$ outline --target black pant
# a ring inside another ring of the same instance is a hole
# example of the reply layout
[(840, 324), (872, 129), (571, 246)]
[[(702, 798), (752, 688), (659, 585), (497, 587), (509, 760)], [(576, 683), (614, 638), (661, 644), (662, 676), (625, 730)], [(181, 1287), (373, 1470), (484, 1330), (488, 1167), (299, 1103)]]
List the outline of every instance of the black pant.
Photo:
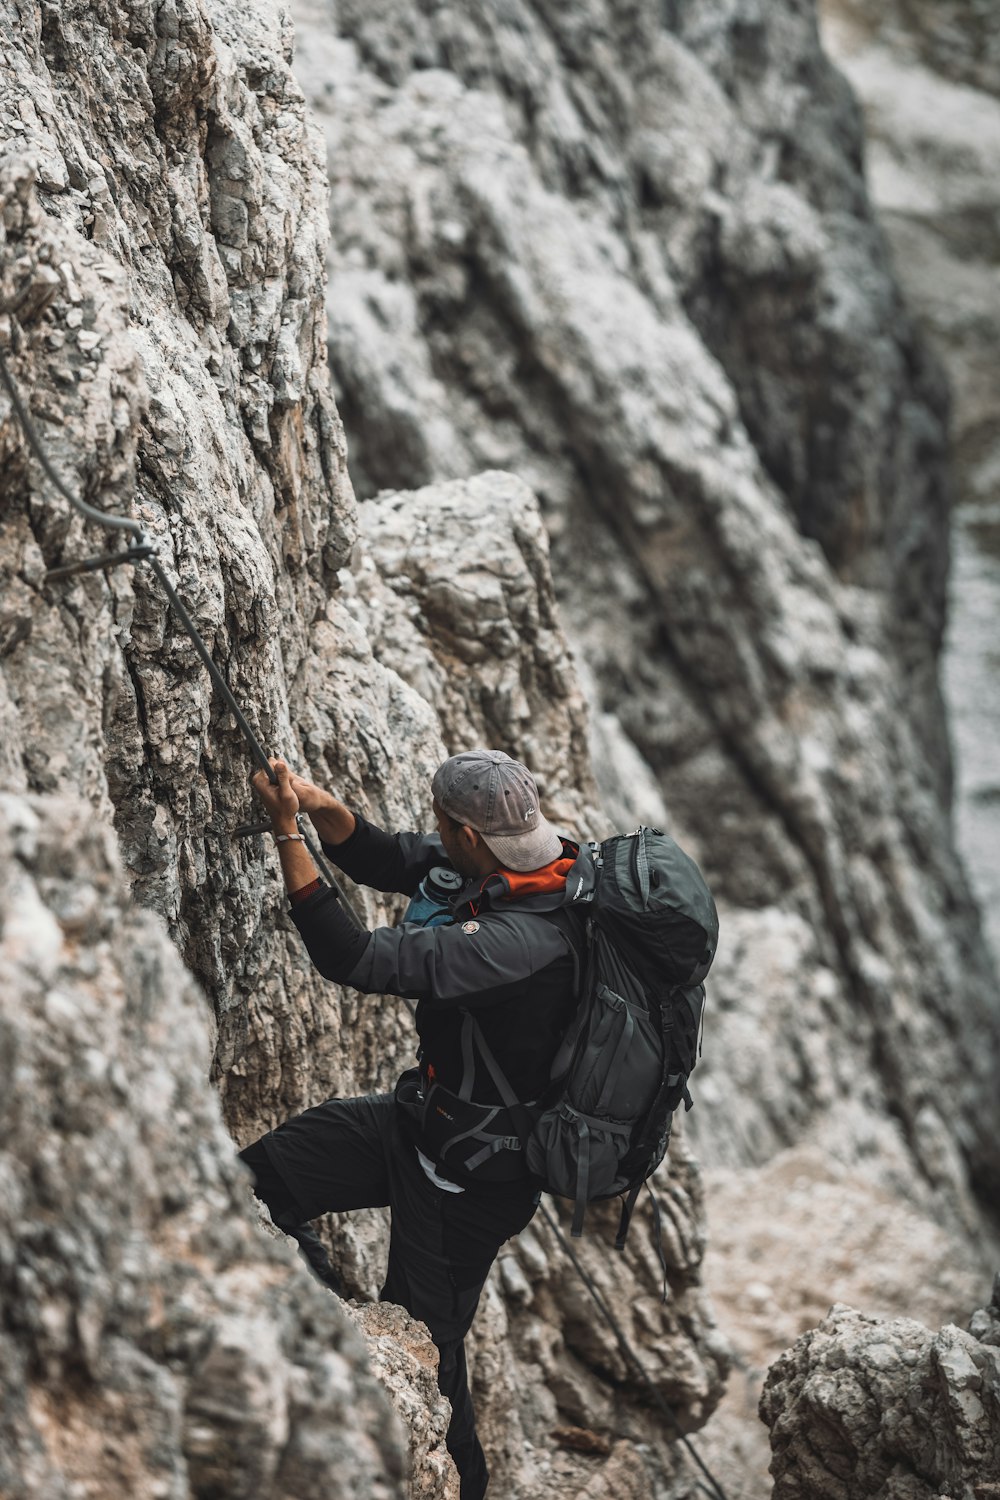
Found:
[(391, 1231), (387, 1273), (379, 1298), (399, 1304), (427, 1325), (439, 1353), (438, 1385), (453, 1407), (446, 1442), (461, 1477), (461, 1500), (482, 1500), (489, 1473), (477, 1434), (468, 1380), (463, 1339), (472, 1322), (484, 1283), (499, 1247), (531, 1221), (539, 1196), (527, 1183), (488, 1185), (453, 1194), (438, 1188), (426, 1177), (411, 1141), (403, 1134), (392, 1094), (344, 1100), (330, 1100), (286, 1122), (240, 1154), (257, 1178), (256, 1190), (282, 1228), (304, 1223), (326, 1212), (385, 1206), (391, 1207)]

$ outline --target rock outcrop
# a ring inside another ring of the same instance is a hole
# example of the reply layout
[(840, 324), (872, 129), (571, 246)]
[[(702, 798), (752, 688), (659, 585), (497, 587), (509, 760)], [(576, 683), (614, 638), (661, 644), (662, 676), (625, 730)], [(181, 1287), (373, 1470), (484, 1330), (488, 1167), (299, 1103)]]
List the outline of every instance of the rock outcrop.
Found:
[(859, 96), (865, 115), (868, 179), (906, 297), (946, 369), (952, 394), (951, 425), (955, 498), (948, 660), (946, 666), (953, 731), (958, 747), (957, 832), (997, 955), (1000, 951), (1000, 758), (997, 753), (997, 695), (992, 623), (1000, 600), (1000, 501), (1000, 307), (996, 293), (1000, 262), (1000, 199), (994, 166), (1000, 145), (1000, 11), (975, 0), (870, 4), (865, 0), (823, 0), (824, 40)]
[(220, 1494), (249, 1500), (383, 1498), (402, 1491), (407, 1440), (366, 1357), (364, 1344), (330, 1294), (313, 1282), (283, 1239), (260, 1234), (253, 1221), (246, 1175), (235, 1159), (207, 1074), (211, 1051), (205, 1004), (159, 918), (132, 903), (110, 831), (80, 798), (4, 795), (0, 800), (0, 1174), (3, 1187), (0, 1240), (0, 1493), (10, 1500), (69, 1500), (81, 1494), (163, 1500)]
[[(909, 1309), (908, 1251), (901, 1240), (874, 1281), (849, 1272), (852, 1244), (877, 1255), (879, 1225), (904, 1224), (922, 1259), (945, 1254), (956, 1274), (926, 1317), (956, 1317), (993, 1260), (981, 1206), (995, 1200), (994, 1089), (978, 1061), (997, 1047), (997, 982), (951, 841), (948, 739), (937, 683), (948, 562), (947, 385), (904, 302), (865, 180), (862, 111), (821, 50), (811, 6), (547, 4), (323, 6), (296, 0), (296, 73), (326, 128), (331, 185), (329, 352), (358, 488), (363, 495), (500, 464), (530, 480), (550, 531), (556, 588), (590, 695), (602, 793), (616, 820), (665, 817), (698, 854), (724, 899), (724, 933), (691, 1126), (725, 1250), (710, 1274), (750, 1387), (785, 1339), (823, 1315), (835, 1280), (889, 1312)], [(772, 1276), (740, 1248), (759, 1234), (785, 1265), (768, 1345)], [(734, 1493), (759, 1494), (751, 1460), (742, 1452), (727, 1474)], [(838, 1232), (817, 1254), (814, 1210)], [(934, 8), (945, 39), (957, 7)], [(803, 1193), (772, 1191), (805, 1175)]]
[(935, 1500), (944, 1494), (956, 1500), (986, 1500), (1000, 1493), (1000, 1277), (990, 1307), (975, 1313), (967, 1331), (952, 1325), (935, 1334), (912, 1320), (883, 1321), (837, 1305), (820, 1327), (803, 1336), (769, 1372), (760, 1413), (771, 1429), (775, 1500)]
[[(704, 1425), (720, 1396), (728, 1356), (704, 1290), (705, 1186), (692, 1146), (716, 1167), (766, 1163), (803, 1138), (835, 1158), (868, 1163), (869, 1181), (978, 1245), (982, 1200), (1000, 1181), (994, 982), (947, 826), (948, 763), (936, 679), (946, 563), (941, 383), (900, 302), (859, 177), (860, 117), (821, 53), (809, 7), (507, 4), (302, 6), (296, 71), (289, 18), (257, 1), (176, 0), (158, 7), (98, 3), (7, 7), (8, 59), (0, 76), (0, 341), (64, 483), (97, 505), (139, 517), (261, 740), (387, 825), (425, 823), (431, 770), (448, 748), (498, 739), (538, 770), (549, 811), (569, 832), (599, 832), (646, 807), (665, 812), (718, 888), (725, 930), (697, 1109), (661, 1176), (668, 1297), (646, 1232), (612, 1259), (598, 1211), (580, 1255), (641, 1359), (649, 1384), (625, 1360), (543, 1218), (505, 1252), (488, 1288), (472, 1347), (473, 1382), (497, 1488), (507, 1495), (683, 1500), (695, 1486), (648, 1385), (687, 1432)], [(104, 548), (106, 540), (47, 485), (4, 396), (0, 400), (0, 753), (18, 829), (3, 923), (5, 1101), (17, 1150), (0, 1214), (4, 1479), (18, 1500), (48, 1500), (85, 1481), (106, 1494), (308, 1493), (339, 1451), (345, 1492), (422, 1494), (450, 1484), (426, 1339), (390, 1309), (354, 1309), (396, 1409), (424, 1414), (403, 1436), (334, 1302), (258, 1224), (231, 1149), (318, 1097), (388, 1085), (413, 1052), (406, 1009), (321, 984), (289, 925), (272, 852), (231, 832), (252, 810), (245, 743), (143, 567), (48, 581), (46, 572)], [(357, 1301), (377, 1295), (386, 1225), (375, 1211), (322, 1229)], [(358, 517), (326, 367), (324, 154), (301, 85), (329, 122), (334, 243), (327, 320), (356, 481), (368, 499)], [(394, 920), (400, 903), (350, 892), (367, 921)], [(99, 1413), (107, 1447), (84, 1442), (84, 1412)], [(590, 739), (601, 747), (605, 812), (589, 764)], [(122, 900), (110, 829), (137, 905)], [(16, 913), (23, 898), (38, 918), (29, 944)], [(139, 1434), (122, 1389), (144, 1392)], [(573, 659), (596, 698), (593, 731)], [(29, 1110), (18, 1058), (38, 1080)]]
[[(601, 829), (589, 764), (585, 706), (556, 613), (545, 531), (526, 485), (499, 472), (385, 501), (367, 513), (361, 541), (325, 364), (322, 299), (325, 190), (321, 154), (289, 65), (291, 30), (269, 7), (181, 4), (148, 11), (106, 3), (7, 16), (4, 34), (18, 40), (0, 93), (0, 332), (7, 361), (63, 483), (96, 505), (138, 517), (261, 740), (393, 827), (427, 822), (430, 772), (449, 746), (499, 738), (538, 769), (549, 811), (569, 830)], [(328, 988), (310, 971), (286, 916), (273, 853), (231, 833), (253, 811), (246, 746), (150, 574), (140, 566), (47, 581), (46, 572), (105, 549), (108, 535), (81, 518), (46, 482), (5, 397), (0, 398), (2, 651), (0, 723), (6, 785), (26, 797), (39, 827), (67, 824), (65, 847), (47, 834), (46, 872), (65, 863), (67, 892), (107, 886), (113, 828), (137, 908), (108, 897), (123, 929), (157, 955), (168, 932), (186, 969), (165, 970), (164, 1032), (130, 1019), (130, 1005), (157, 1011), (159, 990), (121, 972), (99, 1062), (83, 1024), (59, 1033), (66, 1056), (38, 1088), (36, 1133), (18, 1138), (21, 1163), (3, 1208), (6, 1393), (26, 1380), (39, 1399), (3, 1403), (4, 1484), (21, 1500), (45, 1500), (84, 1480), (106, 1495), (214, 1493), (222, 1462), (247, 1468), (246, 1493), (312, 1493), (294, 1463), (332, 1466), (344, 1446), (343, 1483), (361, 1493), (428, 1493), (451, 1482), (432, 1391), (433, 1353), (417, 1326), (388, 1312), (357, 1311), (389, 1393), (408, 1422), (409, 1480), (400, 1435), (343, 1320), (294, 1259), (262, 1237), (207, 1079), (237, 1144), (326, 1094), (388, 1085), (413, 1052), (405, 1007)], [(613, 1339), (585, 1305), (542, 1227), (491, 1287), (474, 1354), (494, 1472), (511, 1495), (537, 1493), (540, 1467), (568, 1494), (587, 1486), (688, 1494), (691, 1482)], [(622, 1305), (624, 1326), (685, 1428), (702, 1423), (720, 1394), (726, 1355), (700, 1285), (704, 1217), (696, 1167), (682, 1148), (661, 1186), (673, 1226), (665, 1242), (671, 1297), (660, 1304), (661, 1268), (641, 1235), (611, 1267), (598, 1239), (584, 1247), (585, 1262)], [(79, 963), (85, 1022), (125, 958), (64, 894), (40, 937), (52, 950), (50, 968), (22, 973), (17, 924), (3, 926), (15, 1067), (37, 1029), (49, 976)], [(46, 1174), (73, 1187), (64, 1212), (100, 1220), (87, 1163), (125, 1173), (94, 1244), (80, 1247), (97, 1314), (75, 1289), (51, 1302), (11, 1292), (42, 1274), (58, 1279), (79, 1245), (54, 1208)], [(81, 1145), (59, 1102), (64, 1082), (94, 1065), (96, 1095), (116, 1065), (127, 1084), (111, 1133), (147, 1132), (142, 1160)], [(386, 1225), (373, 1212), (325, 1229), (348, 1287), (361, 1299), (377, 1295)], [(185, 1296), (218, 1340), (176, 1356), (155, 1342)], [(610, 1424), (588, 1456), (568, 1447), (557, 1474), (547, 1453), (567, 1414)], [(56, 1418), (99, 1410), (108, 1446), (70, 1452)], [(149, 1388), (150, 1432), (135, 1438), (130, 1411), (116, 1394), (133, 1364)], [(177, 1097), (192, 1100), (190, 1132), (163, 1144), (163, 1113)], [(368, 921), (392, 919), (399, 906), (351, 892)], [(160, 1036), (159, 1086), (145, 1098), (139, 1080)], [(199, 1232), (158, 1201), (160, 1171)], [(272, 1422), (258, 1469), (251, 1466), (247, 1433)], [(60, 1359), (38, 1364), (49, 1320), (58, 1326)], [(115, 1297), (120, 1245), (138, 1261)], [(124, 1186), (142, 1177), (136, 1227)], [(174, 1226), (194, 1247), (174, 1253)], [(190, 1433), (174, 1417), (188, 1402)]]
[(296, 71), (327, 128), (331, 185), (329, 350), (361, 492), (503, 464), (533, 484), (552, 536), (554, 577), (571, 636), (592, 677), (598, 712), (651, 768), (673, 822), (702, 859), (725, 903), (725, 929), (695, 1137), (710, 1160), (757, 1163), (809, 1132), (848, 1158), (868, 1151), (872, 1130), (900, 1136), (921, 1177), (942, 1189), (968, 1175), (987, 1194), (997, 1177), (994, 1118), (995, 981), (951, 842), (946, 804), (947, 752), (936, 678), (947, 561), (943, 384), (901, 301), (863, 185), (861, 119), (846, 85), (823, 56), (810, 7), (562, 6), (524, 0), (506, 7), (339, 4), (335, 13), (299, 0)]

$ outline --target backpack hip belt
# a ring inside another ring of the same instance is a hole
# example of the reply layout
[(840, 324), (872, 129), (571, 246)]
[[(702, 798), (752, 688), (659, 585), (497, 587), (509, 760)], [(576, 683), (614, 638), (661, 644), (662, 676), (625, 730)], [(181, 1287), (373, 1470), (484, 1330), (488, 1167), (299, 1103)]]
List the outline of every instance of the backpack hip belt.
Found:
[[(411, 1069), (401, 1076), (394, 1094), (408, 1133), (424, 1153), (433, 1159), (445, 1175), (465, 1184), (514, 1181), (527, 1178), (523, 1144), (532, 1131), (539, 1110), (535, 1102), (518, 1101), (497, 1063), (479, 1027), (468, 1012), (463, 1012), (462, 1035), (463, 1075), (457, 1094), (429, 1077), (423, 1069)], [(472, 1099), (476, 1048), (480, 1052), (501, 1097), (501, 1103), (485, 1104)]]

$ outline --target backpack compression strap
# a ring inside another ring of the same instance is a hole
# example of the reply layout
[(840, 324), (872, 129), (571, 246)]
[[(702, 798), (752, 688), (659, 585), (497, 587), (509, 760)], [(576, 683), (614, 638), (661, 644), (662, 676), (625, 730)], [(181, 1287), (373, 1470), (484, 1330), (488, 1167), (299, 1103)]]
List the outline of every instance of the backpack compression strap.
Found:
[[(471, 1172), (499, 1150), (526, 1150), (527, 1142), (533, 1128), (533, 1122), (526, 1107), (517, 1097), (489, 1047), (481, 1030), (474, 1018), (468, 1011), (463, 1011), (461, 1041), (463, 1060), (463, 1074), (458, 1096), (465, 1101), (471, 1101), (475, 1070), (474, 1048), (478, 1049), (516, 1131), (517, 1136), (496, 1136), (464, 1165)], [(485, 1138), (481, 1132), (500, 1112), (497, 1106), (476, 1137)]]
[[(471, 1056), (471, 1041), (473, 1036), (492, 1079), (520, 1135), (520, 1143), (527, 1152), (527, 1142), (533, 1128), (533, 1123), (526, 1107), (516, 1097), (473, 1017), (466, 1011), (463, 1023), (463, 1033), (468, 1022)], [(590, 1131), (586, 1119), (568, 1106), (564, 1107), (575, 1117), (578, 1143), (576, 1194), (574, 1200), (574, 1214), (571, 1229), (571, 1236), (578, 1239), (582, 1233), (585, 1212), (589, 1197), (590, 1159)], [(477, 1161), (491, 1153), (487, 1149), (477, 1157)], [(502, 1148), (498, 1144), (493, 1150)]]

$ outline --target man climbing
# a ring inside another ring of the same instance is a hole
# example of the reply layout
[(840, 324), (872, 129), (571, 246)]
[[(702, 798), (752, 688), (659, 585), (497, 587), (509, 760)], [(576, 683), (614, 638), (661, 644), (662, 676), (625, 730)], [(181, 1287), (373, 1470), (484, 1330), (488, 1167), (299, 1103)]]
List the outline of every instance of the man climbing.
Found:
[[(548, 1085), (552, 1061), (576, 1005), (577, 905), (594, 890), (594, 864), (586, 850), (560, 837), (541, 813), (536, 783), (527, 768), (500, 751), (470, 751), (445, 760), (431, 783), (437, 834), (385, 833), (275, 760), (276, 786), (259, 772), (253, 784), (271, 817), (295, 924), (323, 977), (368, 993), (390, 993), (415, 1000), (420, 1066), (403, 1074), (393, 1094), (329, 1100), (279, 1126), (241, 1153), (276, 1224), (294, 1234), (322, 1275), (322, 1247), (304, 1226), (322, 1214), (378, 1205), (391, 1208), (391, 1239), (382, 1300), (396, 1302), (427, 1324), (439, 1352), (439, 1387), (453, 1407), (446, 1441), (461, 1476), (461, 1500), (481, 1500), (489, 1478), (468, 1389), (464, 1344), (487, 1275), (500, 1246), (530, 1222), (539, 1198), (523, 1164), (524, 1105), (538, 1100)], [(319, 875), (295, 825), (298, 812), (310, 815), (327, 855), (356, 883), (412, 896), (432, 868), (448, 863), (463, 879), (440, 923), (357, 929)], [(496, 1062), (516, 1098), (501, 1098), (485, 1056)]]

